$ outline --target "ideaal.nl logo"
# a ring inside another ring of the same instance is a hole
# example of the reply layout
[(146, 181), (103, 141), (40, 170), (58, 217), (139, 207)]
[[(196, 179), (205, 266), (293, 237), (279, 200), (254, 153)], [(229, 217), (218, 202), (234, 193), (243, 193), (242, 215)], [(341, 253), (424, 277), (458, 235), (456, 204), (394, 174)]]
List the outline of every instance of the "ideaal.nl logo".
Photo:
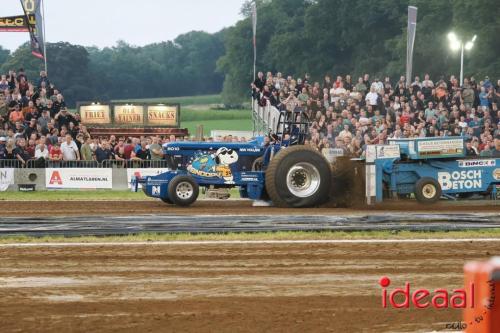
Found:
[[(449, 290), (443, 288), (432, 290), (420, 288), (413, 290), (410, 282), (406, 282), (402, 288), (396, 288), (388, 290), (391, 284), (390, 277), (383, 277), (378, 281), (382, 289), (382, 299), (381, 304), (384, 309), (391, 307), (397, 309), (408, 309), (412, 308), (419, 309), (433, 308), (438, 309), (446, 309), (451, 308), (455, 309), (476, 308), (475, 299), (476, 286), (472, 282), (465, 288)], [(490, 293), (490, 297), (484, 307), (482, 314), (475, 317), (473, 322), (466, 323), (462, 322), (452, 323), (446, 324), (446, 329), (466, 329), (468, 326), (481, 323), (490, 310), (495, 306), (495, 283), (492, 281), (488, 281)]]

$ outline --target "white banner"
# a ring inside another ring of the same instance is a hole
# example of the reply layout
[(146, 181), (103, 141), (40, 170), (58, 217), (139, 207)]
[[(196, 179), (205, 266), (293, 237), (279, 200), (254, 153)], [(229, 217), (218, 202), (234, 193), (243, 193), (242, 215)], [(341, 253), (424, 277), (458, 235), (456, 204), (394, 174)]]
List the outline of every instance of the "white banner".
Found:
[(13, 185), (14, 183), (14, 168), (0, 168), (0, 191), (5, 191), (8, 189), (9, 185)]
[(417, 149), (419, 155), (432, 155), (437, 156), (458, 155), (463, 153), (464, 147), (464, 138), (455, 138), (444, 140), (440, 139), (434, 140), (425, 140), (417, 141)]
[[(170, 170), (167, 168), (127, 168), (127, 173), (128, 187), (131, 188), (131, 180), (132, 176), (140, 177), (155, 176), (168, 171)], [(142, 188), (141, 184), (139, 184), (138, 188)]]
[(112, 169), (90, 168), (47, 168), (45, 173), (46, 177), (46, 187), (49, 189), (112, 189)]

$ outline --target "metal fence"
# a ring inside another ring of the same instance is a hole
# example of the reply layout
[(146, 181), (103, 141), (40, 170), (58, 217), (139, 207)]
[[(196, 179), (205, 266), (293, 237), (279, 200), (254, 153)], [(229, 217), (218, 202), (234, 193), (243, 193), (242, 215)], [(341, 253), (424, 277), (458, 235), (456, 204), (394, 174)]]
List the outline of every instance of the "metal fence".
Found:
[(18, 160), (8, 160), (0, 159), (0, 168), (54, 168), (168, 168), (168, 164), (167, 160), (126, 160), (122, 161), (114, 160), (105, 160), (100, 163), (96, 161), (50, 161), (41, 159), (28, 161), (24, 164)]

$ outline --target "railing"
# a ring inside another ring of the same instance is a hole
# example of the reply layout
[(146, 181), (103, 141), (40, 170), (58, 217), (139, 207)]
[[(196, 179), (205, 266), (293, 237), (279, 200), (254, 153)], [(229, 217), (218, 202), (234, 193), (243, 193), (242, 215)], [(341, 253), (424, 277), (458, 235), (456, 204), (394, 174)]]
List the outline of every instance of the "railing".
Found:
[(117, 160), (106, 160), (102, 162), (102, 168), (168, 168), (167, 160), (125, 160), (121, 161)]
[(17, 159), (13, 160), (0, 159), (0, 168), (20, 168), (23, 166), (21, 162), (18, 160)]
[(39, 160), (29, 160), (26, 165), (27, 168), (101, 168), (101, 164), (96, 161), (57, 161), (43, 160), (37, 159)]
[(96, 161), (52, 161), (40, 159), (36, 160), (30, 160), (23, 164), (18, 160), (10, 160), (0, 159), (0, 168), (78, 168), (158, 168), (156, 169), (164, 168), (168, 168), (169, 164), (167, 160), (125, 160), (121, 161), (117, 160), (105, 160), (100, 163)]
[(255, 134), (265, 134), (269, 131), (275, 131), (279, 121), (280, 111), (269, 103), (268, 101), (265, 107), (259, 105), (257, 100), (252, 100), (253, 115), (254, 123), (254, 130)]

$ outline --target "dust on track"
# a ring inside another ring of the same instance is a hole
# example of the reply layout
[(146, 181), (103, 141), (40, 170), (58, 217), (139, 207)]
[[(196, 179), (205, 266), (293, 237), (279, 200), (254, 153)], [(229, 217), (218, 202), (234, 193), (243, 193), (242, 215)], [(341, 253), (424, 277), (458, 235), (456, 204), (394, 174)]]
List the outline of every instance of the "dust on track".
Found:
[(455, 202), (443, 201), (433, 205), (421, 205), (415, 202), (390, 202), (370, 207), (362, 206), (347, 209), (343, 208), (321, 207), (302, 209), (266, 207), (252, 207), (252, 202), (247, 200), (233, 200), (221, 201), (201, 200), (189, 207), (181, 207), (168, 205), (158, 200), (149, 200), (145, 201), (0, 201), (0, 210), (3, 217), (29, 217), (66, 216), (111, 215), (132, 216), (140, 214), (196, 215), (339, 215), (366, 214), (374, 213), (379, 214), (389, 214), (393, 212), (457, 213), (492, 212), (500, 212), (500, 203), (488, 202)]
[(440, 243), (290, 244), (226, 244), (142, 245), (48, 246), (0, 248), (0, 319), (2, 331), (85, 332), (93, 331), (112, 332), (337, 332), (408, 332), (444, 330), (446, 323), (460, 321), (461, 313), (457, 310), (404, 310), (382, 309), (378, 279), (387, 274), (392, 280), (391, 288), (401, 287), (407, 280), (415, 287), (432, 289), (441, 288), (452, 289), (461, 287), (463, 280), (462, 266), (465, 262), (500, 254), (500, 242)]

